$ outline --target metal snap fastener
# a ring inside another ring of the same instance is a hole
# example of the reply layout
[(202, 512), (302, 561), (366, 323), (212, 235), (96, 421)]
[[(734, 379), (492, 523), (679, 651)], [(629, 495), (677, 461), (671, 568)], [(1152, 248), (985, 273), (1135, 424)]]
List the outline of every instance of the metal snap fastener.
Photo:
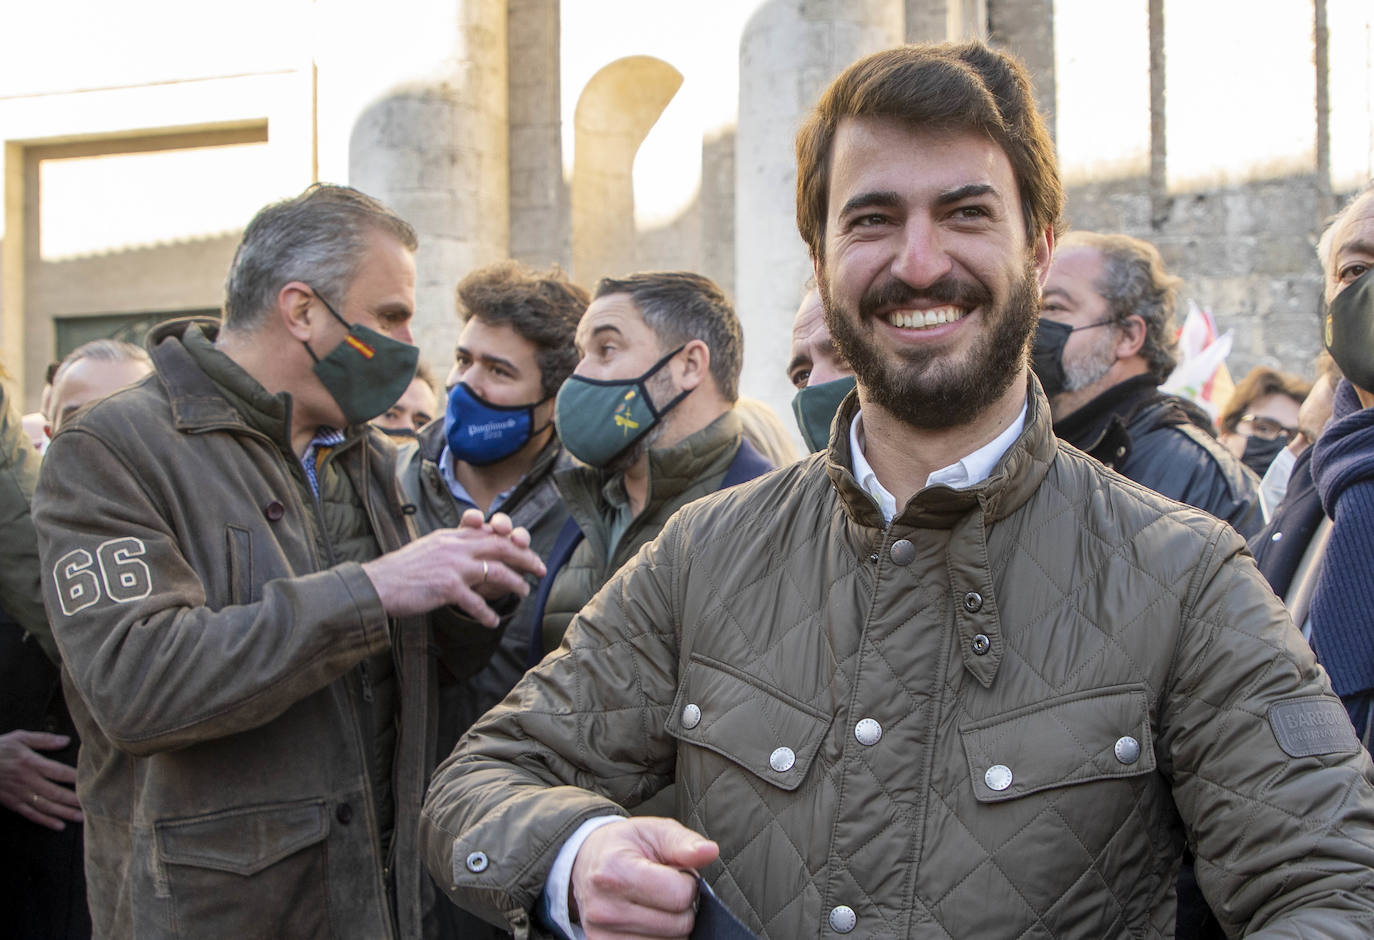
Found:
[(487, 869), (489, 862), (488, 858), (485, 853), (478, 851), (469, 854), (466, 859), (466, 866), (468, 870), (474, 873), (480, 873)]
[(982, 596), (977, 592), (969, 592), (964, 595), (963, 604), (965, 610), (971, 613), (976, 613), (981, 609), (983, 602)]
[(1123, 736), (1116, 741), (1114, 748), (1117, 759), (1124, 764), (1132, 764), (1138, 760), (1141, 748), (1138, 740), (1131, 736)]
[(893, 562), (900, 566), (907, 566), (915, 559), (915, 549), (913, 543), (906, 539), (901, 539), (893, 543), (890, 550), (890, 556)]
[(981, 656), (989, 652), (991, 644), (988, 636), (980, 633), (974, 636), (971, 645), (972, 650), (975, 655)]
[(1000, 792), (1009, 788), (1013, 780), (1012, 770), (1004, 765), (998, 764), (990, 767), (985, 773), (985, 784), (993, 791)]
[(879, 553), (873, 552), (870, 556), (870, 561), (876, 564), (879, 560)]
[(681, 717), (681, 723), (684, 728), (689, 730), (695, 728), (699, 723), (701, 719), (701, 709), (695, 704), (688, 703), (683, 709)]
[(1271, 536), (1271, 542), (1276, 542), (1280, 541), (1283, 537), (1283, 533), (1280, 531), (1275, 531)]
[(795, 764), (795, 755), (791, 748), (785, 747), (780, 747), (773, 751), (770, 757), (769, 762), (772, 769), (778, 772), (785, 772), (790, 770)]
[(341, 803), (336, 808), (336, 818), (340, 824), (347, 825), (350, 823), (353, 816), (353, 812), (350, 804), (346, 803)]
[(846, 934), (854, 930), (857, 923), (857, 916), (853, 909), (845, 905), (839, 905), (832, 909), (829, 916), (830, 925), (837, 933)]
[(871, 746), (877, 743), (882, 738), (883, 730), (879, 722), (870, 718), (866, 718), (859, 721), (855, 727), (855, 737), (862, 745)]
[(264, 507), (264, 513), (266, 518), (270, 521), (279, 521), (284, 515), (284, 505), (279, 501), (273, 500)]

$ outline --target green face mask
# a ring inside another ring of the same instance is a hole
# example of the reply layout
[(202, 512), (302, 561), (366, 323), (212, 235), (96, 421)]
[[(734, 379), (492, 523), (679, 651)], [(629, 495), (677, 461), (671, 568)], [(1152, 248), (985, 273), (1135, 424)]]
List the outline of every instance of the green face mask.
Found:
[(656, 407), (647, 393), (647, 381), (686, 346), (681, 346), (657, 362), (644, 374), (632, 379), (602, 381), (571, 375), (561, 387), (557, 397), (555, 422), (561, 442), (576, 458), (593, 467), (603, 468), (645, 436), (674, 407), (690, 392), (684, 391), (662, 406)]
[(828, 447), (831, 425), (842, 401), (856, 385), (856, 380), (852, 375), (843, 378), (800, 389), (793, 400), (793, 410), (802, 438), (812, 453), (823, 450)]
[(348, 329), (348, 335), (321, 360), (306, 343), (302, 341), (314, 362), (314, 372), (340, 408), (348, 425), (363, 423), (383, 413), (399, 400), (411, 383), (417, 368), (419, 352), (418, 347), (395, 340), (364, 326), (346, 323), (320, 295), (315, 293), (330, 314)]

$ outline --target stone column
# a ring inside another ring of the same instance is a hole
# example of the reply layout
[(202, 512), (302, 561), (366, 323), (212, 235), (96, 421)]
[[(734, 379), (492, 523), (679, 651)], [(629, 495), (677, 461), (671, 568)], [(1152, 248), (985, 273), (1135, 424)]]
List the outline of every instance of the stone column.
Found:
[(812, 267), (795, 225), (795, 132), (827, 84), (849, 64), (863, 55), (904, 42), (904, 1), (895, 0), (769, 0), (749, 22), (741, 38), (739, 123), (736, 150), (736, 303), (745, 335), (745, 362), (741, 393), (764, 400), (791, 426), (790, 402), (794, 393), (784, 374), (789, 353), (791, 322)]
[(325, 42), (320, 43), (318, 102), (322, 178), (338, 180), (341, 167), (329, 162), (337, 152), (348, 153), (347, 182), (386, 202), (416, 227), (419, 236), (414, 333), (424, 360), (443, 375), (459, 331), (454, 308), (454, 287), (470, 270), (508, 256), (510, 213), (508, 139), (507, 17), (505, 0), (399, 0), (383, 14), (364, 0), (341, 0), (319, 10)]

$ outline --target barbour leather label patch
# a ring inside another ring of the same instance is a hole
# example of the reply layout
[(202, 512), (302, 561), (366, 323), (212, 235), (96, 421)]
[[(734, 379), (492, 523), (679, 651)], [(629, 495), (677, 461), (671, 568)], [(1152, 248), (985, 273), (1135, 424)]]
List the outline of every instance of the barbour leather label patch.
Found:
[(1360, 744), (1343, 705), (1339, 702), (1324, 698), (1310, 698), (1276, 703), (1269, 708), (1269, 721), (1279, 746), (1292, 758), (1354, 752), (1359, 749)]

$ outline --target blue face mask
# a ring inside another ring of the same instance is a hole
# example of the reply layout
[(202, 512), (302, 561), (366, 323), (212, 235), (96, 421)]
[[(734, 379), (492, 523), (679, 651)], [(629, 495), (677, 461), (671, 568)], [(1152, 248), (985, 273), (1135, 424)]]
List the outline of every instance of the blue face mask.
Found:
[(465, 383), (458, 383), (450, 392), (444, 420), (444, 433), (450, 451), (455, 459), (474, 466), (482, 466), (500, 461), (514, 454), (534, 436), (549, 427), (534, 428), (533, 409), (548, 399), (524, 405), (504, 406), (491, 403), (480, 397)]

